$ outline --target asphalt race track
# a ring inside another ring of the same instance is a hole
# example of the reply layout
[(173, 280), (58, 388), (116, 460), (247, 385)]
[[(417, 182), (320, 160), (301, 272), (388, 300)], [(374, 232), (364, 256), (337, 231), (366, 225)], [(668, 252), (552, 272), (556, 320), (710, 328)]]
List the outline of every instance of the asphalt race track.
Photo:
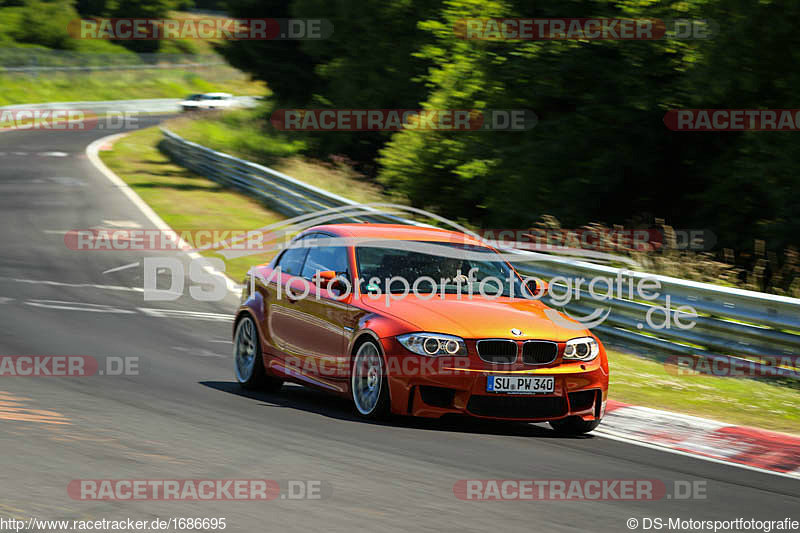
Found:
[[(0, 516), (48, 519), (137, 519), (181, 517), (226, 517), (229, 531), (489, 531), (627, 531), (627, 518), (662, 517), (708, 520), (796, 518), (800, 503), (800, 481), (596, 437), (558, 438), (545, 427), (455, 420), (438, 423), (399, 419), (387, 424), (366, 423), (355, 418), (348, 403), (293, 385), (276, 394), (243, 393), (233, 381), (229, 317), (238, 300), (233, 296), (218, 304), (195, 301), (187, 295), (169, 302), (143, 301), (141, 266), (103, 274), (107, 270), (143, 260), (141, 253), (72, 251), (64, 245), (65, 230), (153, 224), (91, 164), (84, 153), (86, 146), (109, 132), (15, 131), (0, 134), (0, 355), (73, 355), (139, 357), (143, 365), (139, 376), (45, 377), (0, 377)], [(70, 498), (66, 487), (74, 479), (251, 479), (322, 481), (322, 499), (278, 499), (266, 502), (82, 501)], [(655, 479), (671, 487), (674, 480), (707, 482), (706, 500), (611, 501), (471, 502), (457, 499), (452, 488), (459, 479)]]

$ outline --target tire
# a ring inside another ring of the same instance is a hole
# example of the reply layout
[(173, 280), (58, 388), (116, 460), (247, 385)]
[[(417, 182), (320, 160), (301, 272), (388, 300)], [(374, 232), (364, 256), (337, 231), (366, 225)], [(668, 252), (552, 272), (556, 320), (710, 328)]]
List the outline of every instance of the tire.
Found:
[(238, 324), (234, 336), (233, 344), (234, 362), (234, 373), (239, 384), (246, 389), (263, 389), (273, 392), (279, 390), (283, 384), (282, 380), (271, 376), (267, 376), (263, 362), (261, 346), (256, 325), (251, 316), (245, 316)]
[(389, 414), (389, 398), (388, 383), (386, 378), (384, 361), (379, 347), (373, 340), (366, 340), (358, 346), (351, 365), (351, 378), (350, 382), (351, 396), (356, 414), (364, 419), (379, 420), (387, 418)]
[(600, 420), (585, 421), (581, 418), (577, 416), (573, 416), (558, 420), (549, 421), (550, 426), (557, 432), (566, 435), (581, 435), (590, 432), (599, 426)]

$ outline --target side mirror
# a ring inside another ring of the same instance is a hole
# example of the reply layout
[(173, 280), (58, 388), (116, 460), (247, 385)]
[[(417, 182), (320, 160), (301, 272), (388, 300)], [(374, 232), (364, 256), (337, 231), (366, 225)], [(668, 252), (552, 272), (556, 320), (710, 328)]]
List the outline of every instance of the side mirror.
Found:
[(312, 281), (320, 288), (342, 291), (346, 288), (335, 271), (330, 270), (328, 271), (321, 271), (314, 275)]
[(549, 287), (548, 283), (542, 280), (538, 280), (533, 278), (530, 278), (525, 280), (525, 287), (534, 297), (539, 298), (545, 295)]

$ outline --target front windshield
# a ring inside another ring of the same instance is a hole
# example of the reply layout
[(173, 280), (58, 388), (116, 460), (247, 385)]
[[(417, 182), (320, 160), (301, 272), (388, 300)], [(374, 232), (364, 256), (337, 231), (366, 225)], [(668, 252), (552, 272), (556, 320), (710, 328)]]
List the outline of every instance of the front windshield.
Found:
[(407, 287), (416, 287), (418, 293), (476, 294), (522, 298), (531, 296), (523, 288), (520, 279), (502, 258), (490, 248), (469, 244), (445, 242), (402, 241), (363, 243), (355, 248), (361, 293), (380, 292), (407, 292)]

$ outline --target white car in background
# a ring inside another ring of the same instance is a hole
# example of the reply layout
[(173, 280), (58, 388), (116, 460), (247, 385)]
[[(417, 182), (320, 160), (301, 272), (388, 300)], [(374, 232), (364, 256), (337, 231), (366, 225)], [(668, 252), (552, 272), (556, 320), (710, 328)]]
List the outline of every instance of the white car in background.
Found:
[(234, 98), (232, 94), (218, 92), (216, 93), (193, 94), (180, 103), (183, 111), (187, 112), (192, 111), (215, 110), (221, 110), (230, 109), (238, 106), (238, 102)]

